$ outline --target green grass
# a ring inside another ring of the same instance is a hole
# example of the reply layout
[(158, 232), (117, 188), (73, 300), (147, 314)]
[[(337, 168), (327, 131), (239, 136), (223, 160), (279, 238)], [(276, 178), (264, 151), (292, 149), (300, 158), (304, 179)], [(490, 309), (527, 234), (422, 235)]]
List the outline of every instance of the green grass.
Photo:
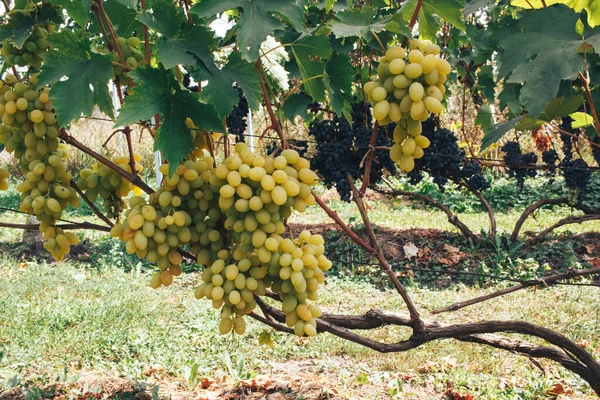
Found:
[[(382, 355), (326, 334), (307, 340), (299, 340), (283, 334), (274, 334), (275, 346), (271, 349), (257, 344), (257, 335), (265, 327), (249, 319), (248, 334), (239, 337), (217, 335), (217, 313), (207, 302), (194, 299), (190, 291), (199, 278), (197, 274), (187, 274), (172, 287), (153, 291), (147, 285), (149, 276), (135, 269), (129, 272), (108, 266), (100, 269), (89, 269), (62, 263), (51, 265), (29, 263), (23, 266), (10, 259), (3, 259), (0, 266), (0, 383), (16, 377), (22, 382), (35, 381), (40, 384), (53, 380), (55, 376), (73, 376), (85, 369), (124, 376), (141, 381), (147, 379), (144, 371), (151, 367), (161, 369), (167, 378), (186, 381), (192, 364), (198, 364), (200, 375), (233, 377), (227, 371), (227, 356), (236, 364), (242, 358), (246, 361), (240, 377), (268, 372), (270, 362), (287, 362), (309, 359), (327, 369), (335, 367), (340, 395), (355, 398), (365, 380), (386, 393), (391, 379), (399, 373), (411, 375), (411, 380), (402, 382), (403, 391), (398, 398), (413, 398), (424, 390), (436, 399), (443, 393), (449, 379), (458, 388), (484, 399), (539, 398), (561, 378), (576, 391), (573, 398), (591, 398), (591, 393), (584, 383), (561, 368), (548, 362), (540, 363), (553, 372), (545, 377), (524, 358), (482, 347), (451, 341), (432, 343), (407, 353)], [(600, 310), (596, 289), (587, 287), (561, 287), (544, 290), (521, 292), (474, 308), (442, 316), (438, 320), (445, 323), (488, 318), (501, 319), (515, 318), (528, 320), (557, 330), (573, 339), (587, 342), (588, 349), (600, 357)], [(332, 279), (321, 290), (321, 303), (327, 312), (360, 313), (374, 307), (403, 311), (401, 301), (396, 294), (345, 280)], [(413, 288), (411, 292), (420, 308), (424, 311), (479, 294), (486, 290), (462, 287), (442, 291)], [(408, 334), (406, 329), (384, 328), (364, 334), (379, 340), (400, 340)]]

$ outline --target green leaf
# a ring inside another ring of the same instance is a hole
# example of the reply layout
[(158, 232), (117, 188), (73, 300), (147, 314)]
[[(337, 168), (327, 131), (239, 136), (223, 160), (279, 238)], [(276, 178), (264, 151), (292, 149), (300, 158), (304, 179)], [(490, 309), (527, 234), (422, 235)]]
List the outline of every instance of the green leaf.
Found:
[(485, 104), (478, 108), (477, 115), (475, 122), (475, 126), (480, 125), (484, 132), (488, 132), (494, 124), (494, 118), (493, 113), (489, 104)]
[(354, 74), (350, 58), (346, 55), (341, 55), (335, 54), (326, 66), (324, 81), (328, 91), (331, 103), (331, 107), (337, 115), (346, 114), (347, 119), (351, 122), (351, 117), (348, 111), (350, 109), (349, 105), (352, 99), (352, 86)]
[(488, 102), (493, 103), (495, 98), (495, 89), (496, 87), (494, 79), (493, 68), (492, 66), (482, 66), (477, 73), (477, 86), (483, 95), (488, 101)]
[(170, 165), (169, 174), (172, 175), (183, 158), (188, 155), (194, 146), (190, 132), (185, 123), (186, 118), (191, 118), (196, 126), (201, 130), (212, 131), (223, 131), (222, 121), (214, 106), (202, 103), (198, 100), (196, 95), (187, 90), (181, 88), (180, 83), (174, 77), (172, 72), (161, 67), (155, 68), (145, 66), (128, 73), (137, 84), (133, 95), (126, 97), (117, 119), (116, 126), (130, 125), (139, 121), (149, 120), (156, 114), (160, 114), (162, 122), (155, 139), (154, 148), (161, 151)]
[(549, 122), (555, 119), (563, 117), (568, 115), (576, 111), (584, 102), (583, 96), (574, 96), (566, 100), (562, 97), (552, 99), (540, 114), (538, 118), (544, 121)]
[(333, 7), (336, 0), (326, 0), (325, 5), (326, 12), (329, 12)]
[(166, 0), (160, 0), (152, 2), (152, 13), (148, 11), (144, 11), (136, 18), (149, 28), (159, 32), (163, 35), (169, 37), (173, 37), (178, 34), (183, 24), (186, 23), (186, 18), (181, 8), (175, 5), (172, 1)]
[(573, 120), (571, 124), (572, 128), (574, 129), (585, 128), (593, 125), (594, 121), (593, 117), (586, 113), (582, 112), (576, 112), (569, 115)]
[(536, 8), (536, 9), (543, 8), (545, 3), (546, 6), (550, 6), (556, 4), (563, 4), (579, 13), (585, 9), (587, 13), (588, 24), (592, 27), (600, 25), (600, 2), (597, 0), (511, 0), (511, 5), (527, 9)]
[(490, 127), (488, 131), (482, 140), (481, 151), (486, 149), (493, 144), (502, 138), (507, 132), (515, 127), (523, 118), (523, 115), (509, 121), (496, 124)]
[(327, 36), (318, 36), (302, 35), (289, 45), (290, 51), (298, 67), (303, 83), (304, 90), (316, 101), (323, 101), (325, 98), (325, 85), (323, 81), (323, 75), (325, 71), (325, 64), (321, 61), (312, 61), (317, 57), (325, 59), (331, 56), (332, 52), (331, 46)]
[(142, 24), (137, 19), (138, 15), (137, 6), (137, 1), (133, 1), (129, 2), (121, 0), (104, 0), (104, 8), (112, 23), (115, 28), (116, 32), (119, 36), (127, 37), (131, 36), (134, 32), (142, 32)]
[(103, 113), (113, 118), (113, 104), (108, 91), (108, 82), (113, 77), (112, 56), (95, 53), (91, 51), (90, 42), (86, 33), (80, 30), (71, 31), (65, 30), (47, 37), (52, 48), (44, 54), (45, 63), (39, 76), (39, 85), (53, 84), (50, 94), (54, 106), (58, 124), (62, 127), (68, 126), (72, 120), (78, 120), (82, 114), (91, 116), (96, 105)]
[(527, 12), (525, 16), (515, 21), (511, 27), (513, 31), (509, 36), (499, 42), (504, 51), (498, 56), (499, 72), (499, 79), (508, 75), (507, 83), (525, 82), (519, 95), (530, 115), (537, 116), (558, 92), (561, 80), (573, 80), (584, 67), (584, 59), (577, 53), (577, 49), (583, 42), (574, 30), (578, 15), (564, 5), (555, 7)]
[(260, 107), (262, 96), (260, 82), (257, 71), (252, 63), (249, 63), (242, 59), (239, 53), (232, 53), (229, 57), (229, 61), (221, 70), (217, 70), (209, 81), (208, 85), (203, 88), (201, 98), (207, 102), (214, 105), (221, 116), (226, 117), (238, 103), (239, 99), (238, 93), (233, 87), (234, 82), (240, 86), (248, 102), (250, 108), (256, 110)]
[(364, 7), (361, 9), (349, 9), (338, 12), (335, 20), (331, 21), (327, 31), (331, 31), (337, 38), (356, 37), (360, 37), (369, 40), (372, 38), (372, 33), (378, 33), (384, 30), (400, 34), (410, 34), (410, 30), (400, 14), (393, 15), (385, 18), (378, 16), (376, 11), (370, 7)]
[(501, 110), (508, 108), (509, 113), (513, 115), (517, 115), (521, 113), (522, 107), (520, 100), (520, 92), (522, 85), (513, 83), (504, 83), (502, 92), (498, 96), (499, 101)]
[(53, 3), (63, 6), (62, 7), (66, 10), (68, 15), (81, 27), (85, 27), (87, 22), (89, 18), (91, 5), (93, 0), (57, 0)]
[(284, 104), (281, 109), (286, 117), (293, 123), (296, 116), (300, 116), (302, 118), (306, 120), (308, 116), (307, 111), (308, 106), (312, 101), (311, 97), (303, 93), (297, 93), (289, 97)]
[(203, 18), (212, 17), (225, 11), (241, 8), (242, 10), (237, 26), (238, 45), (243, 59), (249, 62), (253, 62), (258, 58), (261, 43), (277, 30), (284, 28), (280, 18), (286, 21), (299, 32), (305, 32), (305, 23), (302, 8), (294, 2), (277, 0), (203, 0), (190, 9), (190, 13), (198, 15)]
[[(463, 21), (463, 16), (462, 12), (463, 4), (460, 0), (423, 0), (421, 8), (418, 15), (420, 37), (424, 39), (434, 39), (441, 25), (436, 17), (453, 25), (461, 31), (465, 31), (466, 27)], [(406, 20), (410, 20), (415, 10), (419, 0), (407, 0), (402, 3), (401, 12), (403, 16)]]
[(584, 100), (582, 96), (574, 96), (565, 101), (563, 97), (560, 97), (552, 99), (538, 117), (534, 118), (529, 115), (524, 115), (522, 120), (513, 128), (520, 131), (536, 129), (540, 126), (545, 124), (551, 121), (568, 115), (574, 112), (583, 104)]

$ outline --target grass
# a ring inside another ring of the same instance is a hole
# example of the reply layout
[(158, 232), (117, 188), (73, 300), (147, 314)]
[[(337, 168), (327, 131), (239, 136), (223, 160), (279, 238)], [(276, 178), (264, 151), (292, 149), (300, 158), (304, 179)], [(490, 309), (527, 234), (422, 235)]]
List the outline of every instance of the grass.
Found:
[[(585, 383), (550, 362), (541, 362), (548, 374), (544, 375), (524, 358), (482, 347), (451, 341), (436, 342), (407, 353), (383, 355), (325, 334), (309, 340), (301, 340), (275, 332), (273, 349), (257, 345), (257, 336), (265, 327), (249, 319), (248, 333), (242, 337), (220, 336), (217, 332), (217, 314), (206, 301), (195, 300), (190, 292), (200, 277), (196, 274), (187, 274), (172, 287), (152, 291), (147, 285), (149, 277), (139, 270), (124, 271), (113, 267), (91, 269), (63, 263), (52, 265), (29, 263), (20, 265), (10, 259), (3, 259), (0, 266), (0, 383), (36, 381), (38, 385), (52, 381), (57, 376), (68, 377), (90, 370), (127, 377), (134, 381), (144, 381), (150, 366), (171, 379), (187, 381), (192, 365), (197, 364), (201, 375), (233, 378), (226, 365), (229, 357), (235, 365), (242, 359), (246, 360), (239, 377), (268, 372), (270, 363), (311, 359), (322, 368), (337, 368), (337, 389), (342, 396), (354, 398), (367, 381), (378, 388), (371, 398), (380, 398), (378, 393), (386, 393), (395, 376), (403, 376), (401, 398), (414, 398), (425, 389), (436, 399), (446, 390), (446, 381), (452, 381), (457, 389), (485, 399), (541, 398), (558, 381), (574, 390), (574, 398), (592, 398)], [(560, 331), (585, 345), (600, 357), (600, 310), (595, 287), (561, 287), (543, 290), (522, 292), (470, 309), (440, 317), (438, 321), (446, 323), (483, 318), (511, 318), (526, 319)], [(321, 292), (321, 304), (329, 312), (360, 313), (373, 307), (402, 310), (400, 299), (393, 293), (380, 290), (369, 284), (360, 284), (341, 279), (331, 279)], [(436, 291), (415, 288), (411, 290), (418, 306), (426, 310), (482, 293), (482, 289), (459, 287), (452, 290)], [(365, 334), (380, 340), (399, 340), (407, 334), (405, 329), (385, 328)]]

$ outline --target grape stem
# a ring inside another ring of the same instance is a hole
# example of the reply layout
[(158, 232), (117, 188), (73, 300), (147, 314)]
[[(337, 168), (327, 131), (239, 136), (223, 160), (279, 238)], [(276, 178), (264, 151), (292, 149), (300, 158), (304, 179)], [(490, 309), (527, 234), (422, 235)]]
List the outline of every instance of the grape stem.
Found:
[[(150, 48), (149, 35), (149, 30), (147, 25), (143, 24), (144, 45), (145, 53), (145, 59), (147, 64), (150, 64), (151, 60)], [(140, 4), (142, 11), (146, 11), (146, 1), (144, 0), (140, 0)]]
[(565, 135), (569, 136), (578, 140), (580, 140), (588, 142), (590, 145), (591, 146), (595, 147), (600, 148), (600, 144), (594, 142), (584, 137), (575, 135), (575, 134), (569, 132), (557, 127), (558, 132)]
[(74, 180), (70, 180), (70, 185), (79, 195), (83, 200), (90, 208), (98, 218), (105, 222), (111, 229), (114, 225), (111, 220), (104, 215), (87, 196), (76, 183)]
[(134, 156), (134, 152), (131, 135), (131, 129), (128, 125), (123, 129), (123, 133), (125, 134), (128, 147), (129, 156), (129, 162), (133, 177), (137, 177), (138, 176), (135, 158)]
[(578, 75), (582, 82), (584, 90), (586, 94), (587, 100), (590, 106), (590, 110), (592, 114), (594, 121), (594, 125), (596, 130), (600, 135), (600, 119), (596, 110), (589, 86), (588, 81), (580, 71)]
[(530, 240), (530, 243), (535, 243), (539, 241), (550, 232), (559, 227), (572, 224), (580, 224), (584, 222), (595, 220), (600, 220), (600, 214), (586, 214), (579, 216), (569, 216), (562, 219), (557, 222), (539, 233)]
[(379, 193), (394, 196), (401, 196), (418, 199), (439, 209), (446, 213), (449, 223), (450, 223), (459, 229), (466, 238), (471, 240), (475, 243), (480, 243), (481, 239), (474, 234), (450, 209), (441, 203), (425, 195), (418, 193), (400, 190), (393, 188), (390, 182), (384, 179), (384, 182), (390, 186), (390, 192), (377, 187), (373, 189)]
[[(411, 30), (412, 30), (418, 19), (418, 15), (422, 7), (423, 1), (424, 0), (418, 0), (408, 25)], [(408, 42), (408, 36), (405, 35), (401, 45), (403, 48)]]
[[(594, 360), (593, 356), (565, 336), (546, 328), (518, 320), (477, 322), (461, 324), (443, 325), (436, 322), (423, 322), (423, 332), (413, 334), (409, 339), (394, 343), (384, 343), (365, 337), (351, 330), (373, 329), (385, 326), (412, 326), (412, 319), (405, 315), (377, 309), (373, 309), (361, 315), (335, 315), (325, 314), (317, 320), (317, 333), (328, 332), (336, 336), (382, 353), (402, 352), (417, 348), (429, 342), (451, 338), (465, 342), (480, 344), (534, 358), (545, 358), (557, 362), (567, 369), (577, 374), (587, 381), (596, 393), (600, 394), (600, 365)], [(258, 299), (262, 304), (261, 309), (278, 322), (271, 321), (254, 313), (248, 315), (282, 332), (292, 333), (291, 329), (283, 325), (285, 318), (284, 313)], [(500, 332), (523, 334), (543, 339), (553, 345), (552, 347), (530, 343), (520, 339), (513, 339), (495, 335)]]
[(366, 155), (365, 167), (363, 175), (363, 179), (360, 191), (356, 193), (361, 197), (364, 196), (368, 187), (370, 183), (370, 173), (373, 159), (374, 155), (374, 147), (375, 147), (379, 129), (379, 125), (376, 120), (373, 127), (373, 131), (370, 139), (369, 148)]
[[(546, 205), (569, 205), (569, 198), (558, 198), (552, 199), (544, 198), (532, 204), (526, 208), (516, 223), (510, 238), (511, 242), (515, 243), (517, 240), (521, 229), (523, 225), (529, 216), (537, 210), (541, 208)], [(594, 214), (600, 214), (600, 212), (589, 208), (581, 204), (577, 204), (571, 207), (578, 209), (583, 212), (587, 215)]]
[(154, 193), (154, 190), (143, 181), (139, 176), (135, 176), (119, 167), (114, 163), (93, 150), (89, 148), (67, 133), (68, 132), (63, 128), (59, 131), (61, 132), (60, 137), (64, 142), (84, 152), (116, 172), (130, 182), (137, 186), (148, 194)]
[[(109, 36), (106, 36), (106, 32), (103, 28), (103, 33), (108, 44), (112, 39), (112, 43), (114, 50), (116, 50), (122, 65), (126, 65), (126, 62), (119, 45), (117, 40), (117, 36), (115, 32), (109, 17), (106, 12), (104, 8), (102, 0), (93, 0), (96, 2), (92, 5), (92, 9), (97, 9), (98, 12), (94, 12), (101, 26), (103, 25), (102, 18), (106, 24), (106, 28), (108, 31)], [(133, 82), (131, 78), (127, 77), (130, 86), (133, 86)], [(117, 86), (119, 94), (120, 92), (119, 86)], [(122, 100), (120, 97), (121, 103), (122, 105)]]
[(347, 177), (353, 194), (353, 198), (358, 208), (370, 241), (370, 244), (374, 251), (373, 255), (378, 259), (380, 265), (388, 276), (391, 282), (398, 292), (404, 301), (409, 311), (411, 319), (411, 326), (414, 332), (421, 332), (424, 328), (424, 324), (419, 314), (417, 309), (403, 284), (398, 280), (387, 259), (380, 248), (361, 195), (359, 195), (358, 190), (355, 186), (350, 173)]
[[(83, 222), (81, 223), (71, 223), (54, 225), (54, 227), (63, 229), (68, 230), (93, 230), (100, 231), (109, 232), (111, 228), (107, 226), (100, 225), (87, 222)], [(20, 224), (12, 223), (0, 222), (0, 227), (15, 229), (32, 230), (36, 230), (40, 228), (40, 224)]]
[(445, 307), (430, 311), (434, 314), (437, 314), (454, 311), (476, 304), (530, 287), (539, 286), (549, 286), (554, 283), (561, 280), (569, 280), (576, 277), (580, 277), (596, 275), (600, 275), (600, 267), (596, 268), (579, 270), (570, 269), (563, 273), (545, 277), (543, 278), (530, 280), (514, 286), (500, 290), (481, 296), (476, 297), (462, 302), (457, 302)]
[(266, 86), (264, 72), (260, 60), (255, 61), (255, 66), (257, 70), (259, 75), (261, 88), (263, 93), (264, 100), (271, 122), (273, 128), (276, 132), (282, 142), (282, 146), (285, 150), (289, 148), (287, 141), (280, 122), (275, 115), (271, 101), (270, 101)]

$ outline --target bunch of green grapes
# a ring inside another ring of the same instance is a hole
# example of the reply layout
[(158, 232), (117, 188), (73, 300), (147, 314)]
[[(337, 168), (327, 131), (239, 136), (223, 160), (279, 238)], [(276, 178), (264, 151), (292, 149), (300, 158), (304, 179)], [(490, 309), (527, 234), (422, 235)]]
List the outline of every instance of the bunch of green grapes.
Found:
[(173, 277), (181, 274), (181, 268), (182, 256), (178, 253), (177, 248), (191, 240), (190, 230), (191, 218), (188, 214), (182, 211), (171, 211), (167, 213), (163, 212), (163, 208), (148, 203), (141, 196), (133, 196), (130, 200), (130, 207), (127, 211), (124, 222), (116, 224), (111, 230), (110, 235), (117, 238), (126, 243), (126, 250), (128, 254), (135, 254), (140, 258), (145, 258), (150, 262), (156, 262), (160, 271), (153, 276), (151, 286), (156, 288), (162, 285), (169, 286), (173, 281)]
[(12, 43), (9, 39), (4, 39), (1, 43), (0, 55), (4, 58), (6, 65), (10, 67), (15, 66), (31, 66), (37, 69), (41, 67), (43, 61), (42, 54), (51, 46), (47, 40), (48, 32), (44, 27), (36, 26), (30, 36), (26, 39), (21, 48), (19, 48)]
[[(316, 203), (310, 187), (317, 183), (317, 176), (310, 168), (310, 163), (294, 150), (285, 150), (277, 158), (254, 155), (243, 142), (235, 145), (236, 154), (229, 157), (214, 169), (215, 182), (220, 184), (218, 206), (225, 214), (224, 228), (231, 233), (232, 248), (227, 266), (224, 259), (215, 260), (202, 276), (204, 282), (195, 292), (196, 297), (212, 299), (214, 308), (221, 308), (220, 333), (226, 333), (232, 330), (243, 334), (245, 324), (242, 317), (255, 309), (254, 294), (263, 295), (268, 287), (280, 294), (286, 305), (284, 312), (289, 316), (288, 321), (298, 335), (316, 335), (316, 317), (321, 316), (317, 306), (307, 304), (307, 300), (315, 300), (317, 286), (324, 281), (323, 270), (330, 268), (331, 264), (323, 255), (323, 239), (319, 235), (311, 236), (309, 232), (303, 232), (297, 241), (282, 238), (285, 231), (284, 221), (294, 209), (303, 212), (307, 206)], [(295, 308), (287, 310), (292, 302)]]
[(195, 289), (195, 297), (200, 299), (205, 297), (212, 300), (213, 307), (221, 310), (220, 333), (225, 334), (233, 330), (239, 334), (243, 334), (246, 326), (243, 317), (253, 311), (256, 306), (254, 295), (263, 296), (269, 288), (279, 295), (282, 302), (282, 309), (286, 314), (286, 324), (293, 328), (298, 336), (314, 336), (316, 332), (316, 319), (322, 315), (320, 308), (314, 304), (310, 304), (308, 300), (317, 300), (317, 292), (319, 284), (323, 283), (325, 278), (323, 272), (331, 267), (331, 263), (324, 255), (323, 238), (319, 235), (313, 235), (304, 230), (296, 241), (276, 234), (270, 235), (266, 240), (266, 245), (271, 254), (269, 260), (261, 259), (256, 248), (251, 252), (245, 252), (241, 246), (235, 245), (231, 254), (226, 252), (202, 273), (202, 284)]
[[(100, 196), (104, 200), (103, 204), (103, 208), (106, 214), (110, 218), (118, 218), (120, 214), (126, 207), (126, 203), (124, 199), (133, 191), (134, 195), (138, 196), (142, 193), (141, 189), (134, 185), (115, 171), (111, 169), (101, 162), (97, 161), (90, 169), (84, 169), (79, 172), (80, 178), (77, 183), (80, 188), (85, 191), (86, 196), (93, 202)], [(111, 161), (125, 171), (131, 173), (130, 158), (118, 155), (111, 158)], [(134, 153), (134, 159), (136, 162), (136, 172), (139, 174), (144, 170), (140, 163), (141, 159), (141, 155)]]
[(76, 243), (76, 237), (58, 232), (53, 225), (62, 217), (62, 213), (69, 205), (76, 207), (80, 204), (76, 192), (70, 185), (72, 177), (66, 166), (67, 147), (58, 141), (59, 131), (48, 95), (48, 88), (37, 88), (37, 73), (19, 82), (13, 74), (5, 77), (6, 84), (0, 87), (0, 110), (2, 125), (0, 125), (0, 141), (4, 143), (7, 151), (12, 153), (18, 159), (21, 171), (26, 180), (18, 185), (17, 189), (21, 194), (20, 210), (35, 215), (40, 222), (40, 229), (46, 240), (45, 246), (57, 260), (61, 260), (69, 250), (71, 244)]
[[(141, 44), (141, 40), (137, 37), (123, 38), (125, 37), (118, 37), (117, 41), (120, 51), (124, 58), (126, 67), (130, 70), (134, 70), (140, 65), (145, 64), (145, 59), (143, 53), (138, 50)], [(115, 76), (120, 78), (122, 82), (126, 82), (127, 78), (122, 66), (114, 66), (113, 71)], [(121, 61), (120, 57), (117, 51), (113, 49), (113, 61), (120, 63)], [(102, 53), (108, 54), (110, 50), (105, 46), (100, 46), (96, 49)]]
[(392, 47), (387, 51), (385, 56), (380, 59), (380, 64), (377, 70), (378, 76), (372, 81), (365, 84), (364, 89), (373, 107), (373, 115), (380, 125), (386, 125), (393, 122), (398, 124), (401, 128), (395, 136), (397, 145), (391, 154), (392, 159), (399, 162), (400, 167), (409, 173), (414, 167), (414, 159), (422, 157), (425, 140), (419, 138), (422, 128), (421, 122), (427, 120), (431, 114), (439, 114), (443, 109), (442, 100), (446, 90), (444, 86), (448, 75), (451, 71), (451, 67), (447, 60), (440, 57), (440, 47), (426, 40), (411, 39), (410, 44), (410, 51), (406, 51), (401, 47)]
[[(218, 209), (218, 188), (215, 184), (212, 172), (213, 160), (209, 155), (195, 161), (188, 160), (178, 167), (174, 175), (164, 180), (160, 188), (151, 195), (149, 205), (140, 197), (136, 196), (130, 200), (130, 210), (127, 211), (125, 221), (116, 225), (111, 232), (114, 237), (118, 237), (126, 243), (126, 248), (129, 253), (135, 253), (141, 258), (145, 258), (150, 262), (156, 262), (161, 271), (154, 276), (151, 283), (153, 287), (171, 284), (173, 276), (178, 276), (181, 272), (181, 256), (175, 251), (178, 247), (189, 244), (203, 265), (217, 258), (217, 253), (223, 248), (224, 240), (219, 229), (222, 214)], [(164, 164), (160, 169), (164, 174), (168, 174), (168, 164)]]
[(151, 286), (171, 285), (174, 276), (181, 274), (181, 256), (177, 251), (178, 247), (188, 245), (197, 256), (198, 263), (207, 267), (202, 276), (203, 283), (194, 291), (197, 298), (211, 298), (214, 308), (221, 308), (220, 332), (226, 333), (232, 330), (240, 334), (246, 330), (243, 316), (253, 311), (256, 306), (254, 295), (265, 295), (268, 287), (280, 295), (288, 321), (298, 335), (316, 335), (316, 318), (321, 315), (319, 308), (309, 302), (317, 299), (316, 289), (324, 280), (323, 272), (332, 266), (324, 255), (323, 238), (303, 231), (296, 240), (283, 238), (286, 228), (284, 222), (294, 209), (303, 212), (307, 206), (316, 203), (310, 187), (317, 183), (317, 176), (310, 168), (310, 163), (293, 150), (284, 150), (279, 157), (260, 156), (253, 154), (243, 142), (235, 145), (235, 153), (214, 168), (214, 159), (201, 149), (197, 149), (168, 177), (169, 165), (162, 165), (161, 170), (166, 176), (160, 187), (147, 202), (140, 196), (132, 196), (125, 220), (114, 227), (110, 234), (125, 242), (127, 252), (157, 263), (160, 270), (151, 278)]
[(0, 190), (7, 190), (9, 186), (8, 181), (9, 175), (10, 177), (9, 171), (3, 168), (0, 168)]

